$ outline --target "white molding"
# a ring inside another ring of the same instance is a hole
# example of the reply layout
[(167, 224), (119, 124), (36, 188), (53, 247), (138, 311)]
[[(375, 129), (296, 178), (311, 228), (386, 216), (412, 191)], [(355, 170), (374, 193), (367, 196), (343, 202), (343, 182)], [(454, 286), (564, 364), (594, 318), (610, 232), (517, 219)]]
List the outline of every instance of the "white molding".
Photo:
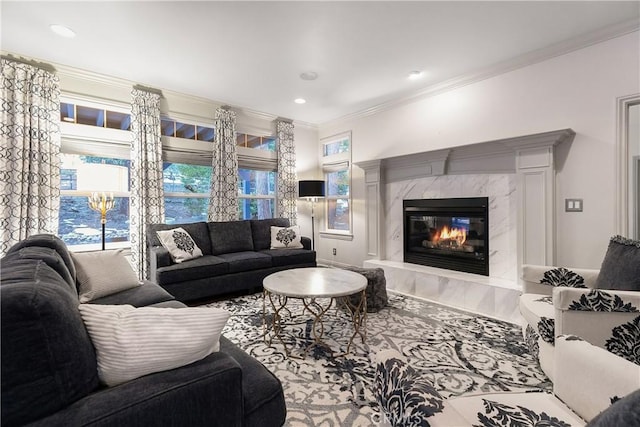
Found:
[(640, 103), (640, 93), (617, 98), (616, 103), (616, 162), (614, 167), (616, 179), (615, 205), (617, 209), (614, 219), (616, 234), (629, 237), (629, 169), (628, 165), (629, 159), (628, 122), (628, 111), (630, 106), (636, 104)]
[(632, 19), (595, 32), (573, 38), (541, 49), (535, 50), (511, 59), (440, 82), (434, 84), (404, 97), (384, 102), (374, 106), (321, 123), (320, 127), (333, 127), (348, 121), (359, 119), (427, 98), (456, 89), (544, 61), (634, 32), (640, 30), (640, 24), (637, 19)]

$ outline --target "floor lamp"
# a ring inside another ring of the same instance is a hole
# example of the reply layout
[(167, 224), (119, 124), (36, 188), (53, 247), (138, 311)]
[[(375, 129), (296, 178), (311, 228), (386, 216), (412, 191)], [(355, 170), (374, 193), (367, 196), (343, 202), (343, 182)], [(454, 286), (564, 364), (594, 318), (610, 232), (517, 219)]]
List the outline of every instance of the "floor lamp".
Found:
[(115, 202), (114, 197), (112, 192), (108, 195), (103, 192), (100, 197), (95, 191), (89, 198), (88, 196), (88, 201), (90, 208), (100, 213), (101, 215), (101, 224), (102, 246), (102, 250), (105, 250), (105, 238), (106, 216), (107, 211), (111, 210), (114, 206)]
[(325, 181), (321, 180), (301, 180), (298, 184), (298, 192), (300, 198), (304, 198), (311, 201), (311, 211), (312, 233), (311, 240), (312, 238), (312, 250), (315, 250), (315, 234), (314, 225), (315, 221), (314, 216), (314, 205), (318, 198), (323, 198), (325, 195)]

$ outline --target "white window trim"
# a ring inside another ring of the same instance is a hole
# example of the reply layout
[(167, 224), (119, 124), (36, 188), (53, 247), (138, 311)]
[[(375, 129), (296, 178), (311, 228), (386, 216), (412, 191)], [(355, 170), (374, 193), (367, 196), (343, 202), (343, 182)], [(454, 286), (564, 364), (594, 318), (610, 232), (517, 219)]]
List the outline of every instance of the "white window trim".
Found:
[[(320, 230), (319, 235), (324, 238), (328, 238), (344, 240), (353, 240), (353, 209), (352, 186), (352, 163), (351, 159), (352, 145), (352, 135), (351, 130), (321, 139), (320, 149), (321, 151), (321, 166), (323, 174), (323, 179), (327, 180), (326, 173), (335, 172), (341, 170), (347, 170), (349, 174), (349, 192), (348, 196), (325, 196), (324, 211), (324, 230)], [(346, 198), (349, 200), (349, 230), (338, 230), (328, 228), (328, 199), (343, 199)], [(349, 139), (349, 151), (326, 156), (324, 156), (324, 146), (344, 139)]]

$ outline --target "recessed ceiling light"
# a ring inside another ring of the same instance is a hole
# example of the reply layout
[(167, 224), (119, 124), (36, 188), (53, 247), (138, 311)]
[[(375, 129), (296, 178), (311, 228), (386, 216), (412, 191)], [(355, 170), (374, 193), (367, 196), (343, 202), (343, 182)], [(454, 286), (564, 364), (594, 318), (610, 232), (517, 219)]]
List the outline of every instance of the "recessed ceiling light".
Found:
[(293, 101), (297, 104), (305, 104), (306, 102), (307, 101), (303, 98), (297, 98)]
[(422, 77), (423, 73), (422, 71), (417, 71), (411, 71), (409, 74), (409, 79), (413, 80), (418, 79)]
[(72, 38), (76, 36), (75, 32), (69, 28), (63, 25), (55, 24), (51, 24), (50, 29), (55, 33), (63, 37), (70, 38)]
[(300, 74), (300, 78), (303, 80), (312, 81), (317, 79), (318, 78), (318, 74), (315, 72), (311, 71), (307, 71)]

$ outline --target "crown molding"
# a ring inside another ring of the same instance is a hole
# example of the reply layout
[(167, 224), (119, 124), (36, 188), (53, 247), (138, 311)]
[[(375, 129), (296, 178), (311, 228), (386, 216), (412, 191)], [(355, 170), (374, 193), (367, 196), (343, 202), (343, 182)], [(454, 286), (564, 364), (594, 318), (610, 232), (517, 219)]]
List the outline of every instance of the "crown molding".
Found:
[(526, 53), (517, 57), (440, 82), (434, 84), (406, 96), (378, 104), (372, 107), (349, 114), (321, 123), (320, 127), (332, 127), (348, 121), (363, 118), (446, 92), (488, 79), (512, 71), (532, 65), (600, 43), (638, 31), (640, 27), (640, 21), (633, 19), (606, 28)]

